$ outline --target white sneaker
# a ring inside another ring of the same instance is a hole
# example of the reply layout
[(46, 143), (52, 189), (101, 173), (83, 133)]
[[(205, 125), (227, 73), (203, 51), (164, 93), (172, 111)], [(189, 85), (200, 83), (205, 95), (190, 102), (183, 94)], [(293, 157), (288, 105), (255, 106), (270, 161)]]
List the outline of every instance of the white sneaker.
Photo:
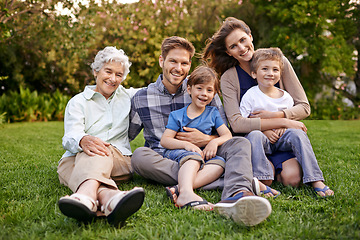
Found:
[(252, 183), (253, 193), (258, 196), (260, 196), (261, 192), (260, 191), (260, 187), (259, 180), (255, 177), (253, 177)]
[(255, 196), (244, 196), (246, 197), (241, 197), (234, 201), (234, 197), (233, 197), (218, 203), (214, 205), (214, 210), (221, 215), (225, 216), (225, 217), (233, 219), (236, 223), (243, 224), (247, 226), (253, 226), (258, 224), (265, 220), (270, 214), (272, 209), (270, 202), (266, 199), (261, 197)]

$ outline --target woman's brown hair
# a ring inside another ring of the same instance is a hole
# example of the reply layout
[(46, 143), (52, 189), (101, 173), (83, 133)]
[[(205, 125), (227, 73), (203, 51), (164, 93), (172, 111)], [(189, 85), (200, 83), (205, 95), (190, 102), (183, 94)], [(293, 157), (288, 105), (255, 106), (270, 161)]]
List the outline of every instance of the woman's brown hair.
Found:
[(226, 70), (240, 63), (233, 57), (228, 55), (226, 46), (225, 41), (226, 37), (232, 32), (237, 29), (241, 29), (242, 30), (249, 35), (252, 33), (249, 27), (244, 21), (237, 19), (233, 17), (229, 17), (225, 19), (225, 20), (218, 31), (211, 38), (206, 41), (206, 46), (202, 55), (202, 59), (209, 64), (209, 66), (215, 69), (217, 73), (221, 76)]

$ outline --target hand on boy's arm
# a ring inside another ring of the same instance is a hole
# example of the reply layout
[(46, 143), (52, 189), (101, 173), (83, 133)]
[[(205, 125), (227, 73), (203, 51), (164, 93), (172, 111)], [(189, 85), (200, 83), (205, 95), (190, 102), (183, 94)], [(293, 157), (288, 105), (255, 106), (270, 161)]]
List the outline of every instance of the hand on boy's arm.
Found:
[(199, 147), (203, 147), (207, 145), (211, 140), (216, 138), (217, 136), (212, 135), (208, 135), (204, 134), (200, 131), (194, 128), (184, 127), (183, 129), (187, 132), (178, 132), (175, 137), (176, 139), (184, 141), (190, 142)]
[(259, 118), (263, 119), (280, 118), (284, 118), (285, 116), (284, 112), (283, 111), (273, 112), (262, 110), (258, 111), (255, 111), (250, 114), (249, 118)]
[(106, 142), (105, 142), (99, 138), (89, 135), (85, 135), (80, 141), (79, 145), (87, 155), (92, 156), (98, 155), (103, 156), (109, 156), (110, 154), (110, 152), (108, 148), (107, 147), (111, 144)]

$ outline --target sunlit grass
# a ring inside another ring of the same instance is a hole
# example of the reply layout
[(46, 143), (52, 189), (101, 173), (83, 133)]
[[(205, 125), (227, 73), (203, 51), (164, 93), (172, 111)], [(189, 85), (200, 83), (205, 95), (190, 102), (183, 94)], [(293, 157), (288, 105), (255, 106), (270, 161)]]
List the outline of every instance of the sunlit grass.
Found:
[[(274, 187), (282, 191), (282, 195), (275, 200), (271, 200), (273, 212), (266, 221), (254, 227), (241, 226), (212, 212), (196, 212), (189, 210), (179, 210), (172, 206), (166, 196), (163, 186), (146, 180), (137, 175), (128, 183), (120, 185), (119, 188), (126, 190), (136, 186), (142, 186), (146, 192), (145, 202), (141, 209), (127, 220), (127, 224), (121, 229), (114, 228), (102, 220), (88, 225), (83, 225), (62, 215), (56, 203), (61, 196), (71, 193), (69, 189), (59, 184), (56, 170), (58, 161), (63, 153), (61, 138), (63, 134), (63, 122), (26, 123), (6, 124), (0, 125), (0, 239), (356, 239), (360, 238), (360, 173), (360, 121), (304, 121), (307, 126), (310, 139), (327, 183), (335, 192), (336, 196), (328, 199), (318, 199), (311, 188), (306, 186), (296, 189), (275, 183)], [(215, 203), (220, 200), (221, 191), (199, 191), (197, 192), (207, 200)], [(140, 137), (131, 143), (133, 148), (143, 145), (143, 139)]]

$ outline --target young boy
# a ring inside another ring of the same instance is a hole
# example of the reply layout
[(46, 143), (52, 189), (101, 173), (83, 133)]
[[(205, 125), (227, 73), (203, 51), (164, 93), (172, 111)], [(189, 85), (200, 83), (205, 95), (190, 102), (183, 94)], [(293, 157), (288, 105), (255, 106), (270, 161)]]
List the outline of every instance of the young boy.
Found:
[[(160, 142), (163, 147), (168, 149), (164, 152), (163, 156), (178, 162), (180, 169), (178, 175), (178, 185), (180, 189), (180, 193), (177, 200), (177, 205), (184, 196), (195, 194), (192, 189), (210, 183), (217, 179), (223, 174), (225, 166), (225, 160), (221, 157), (216, 155), (218, 147), (228, 140), (232, 138), (232, 134), (223, 121), (217, 108), (212, 106), (207, 106), (212, 100), (217, 92), (219, 94), (219, 81), (214, 70), (205, 66), (200, 66), (194, 70), (187, 82), (187, 90), (193, 101), (188, 106), (172, 112), (170, 114), (167, 125)], [(212, 140), (202, 149), (190, 142), (179, 140), (175, 138), (177, 132), (184, 131), (182, 127), (189, 127), (197, 129), (205, 134), (211, 135), (215, 129), (219, 137)], [(202, 201), (192, 201), (183, 205), (182, 207), (189, 207), (205, 205), (196, 209), (211, 210), (213, 206), (206, 201)], [(208, 168), (207, 177), (200, 182), (196, 182), (196, 176), (202, 164), (205, 164), (203, 171)]]
[[(280, 111), (292, 107), (294, 103), (292, 97), (285, 91), (274, 86), (280, 80), (283, 63), (282, 61), (283, 55), (280, 49), (276, 48), (270, 48), (266, 49), (260, 49), (256, 50), (250, 64), (252, 77), (257, 80), (258, 85), (251, 88), (244, 95), (240, 104), (240, 111), (243, 117), (248, 117), (253, 112), (261, 110), (272, 111)], [(286, 151), (292, 150), (303, 170), (303, 183), (310, 183), (319, 196), (326, 197), (335, 194), (330, 188), (323, 183), (324, 179), (309, 140), (305, 132), (295, 129), (276, 129), (262, 132), (266, 136), (262, 146), (252, 146), (255, 152), (263, 149), (267, 155), (277, 150)], [(252, 154), (252, 159), (261, 156)], [(291, 131), (298, 131), (298, 134), (291, 134)], [(254, 166), (256, 161), (252, 161)]]

